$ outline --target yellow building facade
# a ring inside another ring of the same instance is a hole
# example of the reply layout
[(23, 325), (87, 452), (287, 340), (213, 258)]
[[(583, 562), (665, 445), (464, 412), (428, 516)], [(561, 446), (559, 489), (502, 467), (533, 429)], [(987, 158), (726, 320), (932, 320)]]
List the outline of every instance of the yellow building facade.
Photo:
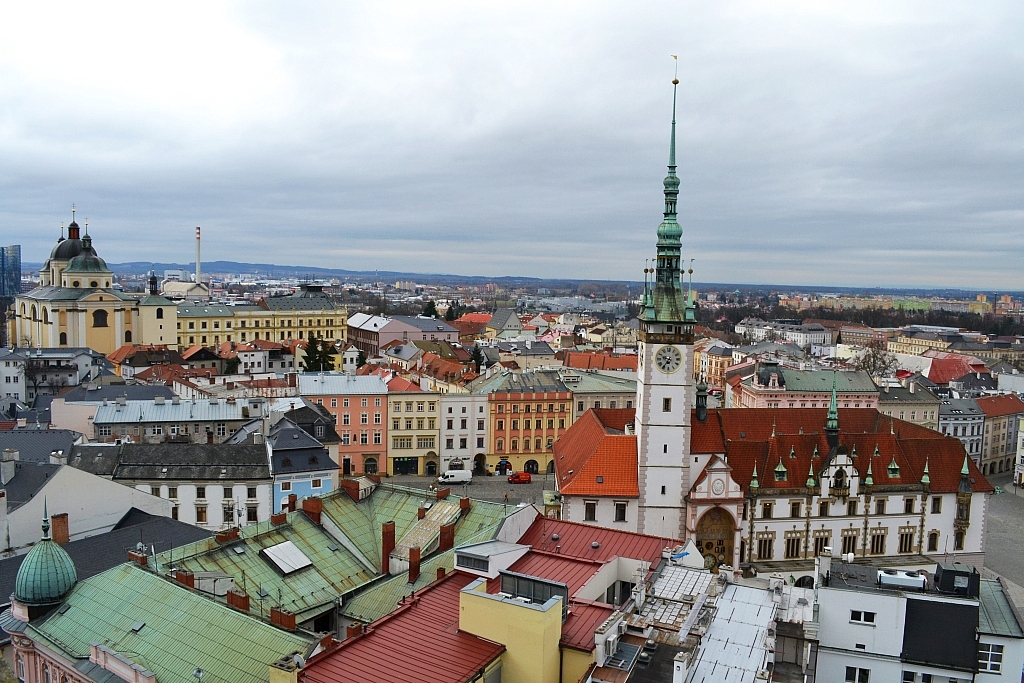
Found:
[(86, 347), (107, 355), (124, 344), (165, 344), (175, 349), (176, 306), (169, 300), (156, 295), (131, 296), (113, 289), (113, 274), (94, 249), (90, 235), (80, 236), (80, 227), (73, 221), (68, 227), (68, 239), (60, 238), (40, 272), (40, 285), (31, 291), (17, 296), (8, 320), (8, 337), (14, 345), (31, 348)]

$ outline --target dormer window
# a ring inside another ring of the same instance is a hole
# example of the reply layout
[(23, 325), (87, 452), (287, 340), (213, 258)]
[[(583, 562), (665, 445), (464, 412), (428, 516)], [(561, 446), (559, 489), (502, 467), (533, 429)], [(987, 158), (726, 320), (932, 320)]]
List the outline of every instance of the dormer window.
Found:
[(775, 481), (787, 481), (787, 471), (784, 465), (780, 461), (774, 470)]
[(844, 469), (840, 468), (837, 471), (834, 477), (834, 482), (833, 487), (838, 489), (842, 489), (847, 486), (846, 479), (846, 474)]
[(893, 459), (887, 469), (889, 478), (899, 478), (900, 474), (900, 469), (894, 458)]

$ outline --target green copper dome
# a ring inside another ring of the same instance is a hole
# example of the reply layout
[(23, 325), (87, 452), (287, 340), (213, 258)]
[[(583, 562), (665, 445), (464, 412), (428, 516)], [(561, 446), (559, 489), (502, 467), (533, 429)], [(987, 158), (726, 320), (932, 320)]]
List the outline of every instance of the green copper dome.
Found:
[(77, 573), (73, 562), (70, 557), (57, 543), (50, 539), (48, 517), (43, 517), (43, 538), (26, 556), (17, 573), (14, 599), (25, 606), (38, 606), (56, 604), (62, 601), (74, 586), (77, 581)]
[(82, 241), (83, 247), (82, 252), (70, 260), (64, 271), (66, 273), (98, 273), (107, 274), (112, 272), (107, 266), (102, 258), (99, 257), (92, 245), (91, 236), (85, 235)]

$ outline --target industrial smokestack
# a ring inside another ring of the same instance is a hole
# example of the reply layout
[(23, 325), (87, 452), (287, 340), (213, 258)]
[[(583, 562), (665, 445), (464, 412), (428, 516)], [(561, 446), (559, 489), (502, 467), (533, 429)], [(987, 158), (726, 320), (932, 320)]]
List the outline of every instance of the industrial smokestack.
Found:
[(201, 229), (198, 225), (196, 228), (196, 263), (195, 280), (197, 285), (201, 283)]

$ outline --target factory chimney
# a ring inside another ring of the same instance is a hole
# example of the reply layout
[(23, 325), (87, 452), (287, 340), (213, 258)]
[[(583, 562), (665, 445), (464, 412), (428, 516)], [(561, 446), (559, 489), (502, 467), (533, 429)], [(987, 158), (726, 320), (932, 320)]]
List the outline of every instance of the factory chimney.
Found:
[(200, 234), (201, 230), (198, 225), (196, 228), (196, 265), (195, 280), (197, 285), (201, 283), (201, 243)]

